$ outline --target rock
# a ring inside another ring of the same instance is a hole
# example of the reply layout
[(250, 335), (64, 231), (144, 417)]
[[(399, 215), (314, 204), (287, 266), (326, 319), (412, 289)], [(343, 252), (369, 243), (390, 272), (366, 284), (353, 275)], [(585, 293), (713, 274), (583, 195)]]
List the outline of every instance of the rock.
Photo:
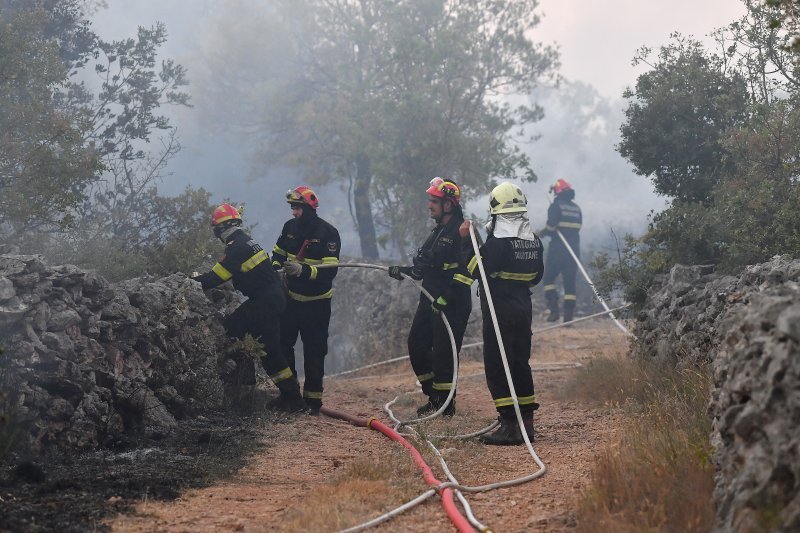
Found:
[(16, 292), (14, 288), (13, 283), (8, 278), (0, 276), (0, 303), (5, 302), (16, 296)]
[(786, 335), (796, 342), (800, 342), (800, 305), (795, 304), (787, 308), (781, 312), (776, 321), (776, 329), (781, 333)]

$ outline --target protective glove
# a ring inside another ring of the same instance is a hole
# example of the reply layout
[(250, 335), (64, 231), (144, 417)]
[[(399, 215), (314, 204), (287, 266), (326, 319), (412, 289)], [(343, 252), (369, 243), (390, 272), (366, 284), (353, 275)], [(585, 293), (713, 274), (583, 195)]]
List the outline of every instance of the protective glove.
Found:
[(196, 271), (194, 271), (189, 275), (190, 279), (196, 280), (200, 275), (200, 273)]
[(431, 307), (434, 312), (439, 312), (443, 310), (444, 310), (447, 305), (447, 300), (443, 297), (445, 296), (439, 296), (433, 303), (432, 301)]
[(412, 268), (395, 265), (388, 267), (388, 275), (393, 278), (399, 280), (403, 280), (403, 274), (409, 275)]
[(301, 264), (296, 262), (290, 261), (285, 261), (283, 265), (283, 269), (287, 276), (298, 277), (301, 275), (303, 269)]

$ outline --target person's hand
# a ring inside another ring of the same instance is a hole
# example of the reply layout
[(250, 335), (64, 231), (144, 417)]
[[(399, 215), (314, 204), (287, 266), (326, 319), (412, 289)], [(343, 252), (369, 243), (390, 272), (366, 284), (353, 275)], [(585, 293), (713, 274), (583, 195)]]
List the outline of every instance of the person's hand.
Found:
[(402, 281), (403, 279), (403, 267), (397, 265), (393, 265), (388, 268), (388, 275), (393, 278)]
[(302, 274), (302, 264), (292, 261), (285, 261), (283, 265), (283, 269), (287, 276), (298, 277)]
[(196, 280), (200, 275), (200, 273), (196, 271), (194, 271), (189, 275), (190, 279)]
[(469, 234), (469, 231), (471, 223), (469, 220), (465, 220), (460, 226), (459, 229), (459, 233), (462, 239), (466, 238)]
[(445, 309), (447, 305), (447, 301), (443, 296), (439, 296), (436, 300), (432, 302), (431, 307), (434, 312), (440, 312)]

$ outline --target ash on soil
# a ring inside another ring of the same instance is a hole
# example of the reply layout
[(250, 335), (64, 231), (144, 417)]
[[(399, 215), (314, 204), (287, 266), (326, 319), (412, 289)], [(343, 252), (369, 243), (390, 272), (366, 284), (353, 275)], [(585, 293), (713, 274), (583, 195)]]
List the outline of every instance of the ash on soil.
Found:
[(122, 512), (132, 512), (133, 505), (144, 500), (173, 500), (185, 489), (201, 487), (232, 474), (244, 465), (248, 455), (262, 445), (251, 418), (234, 417), (227, 413), (211, 417), (182, 422), (168, 434), (154, 433), (138, 441), (119, 439), (111, 449), (71, 456), (52, 456), (3, 466), (0, 472), (0, 532), (16, 532), (53, 531), (68, 532), (109, 530), (101, 522), (103, 518)]

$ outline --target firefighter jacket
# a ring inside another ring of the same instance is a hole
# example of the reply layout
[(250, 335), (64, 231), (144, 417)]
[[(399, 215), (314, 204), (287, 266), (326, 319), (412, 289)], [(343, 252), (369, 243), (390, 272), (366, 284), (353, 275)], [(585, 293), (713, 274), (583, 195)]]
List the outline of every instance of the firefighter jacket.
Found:
[(341, 243), (338, 231), (330, 224), (317, 216), (315, 212), (309, 212), (303, 216), (310, 216), (308, 223), (301, 225), (299, 219), (291, 219), (284, 224), (282, 231), (273, 249), (272, 264), (276, 269), (282, 267), (285, 261), (290, 260), (302, 264), (302, 271), (299, 277), (287, 276), (289, 298), (301, 302), (333, 298), (332, 282), (339, 268), (317, 268), (318, 265), (338, 265)]
[(550, 206), (548, 210), (548, 215), (545, 233), (553, 237), (553, 242), (561, 243), (561, 240), (555, 234), (556, 229), (560, 231), (573, 248), (578, 248), (579, 244), (579, 231), (582, 225), (582, 215), (581, 210), (578, 205), (574, 203), (574, 191), (568, 190), (556, 196), (554, 201)]
[[(543, 261), (543, 247), (540, 239), (535, 236), (533, 240), (521, 239), (516, 237), (500, 238), (490, 235), (480, 249), (480, 253), (493, 301), (499, 311), (501, 307), (514, 312), (522, 312), (531, 308), (530, 287), (537, 285), (542, 278), (544, 268)], [(470, 255), (467, 268), (469, 273), (475, 277), (481, 276), (474, 251)], [(485, 295), (480, 290), (482, 308), (486, 305)]]
[(422, 286), (436, 299), (440, 296), (447, 298), (447, 294), (453, 290), (469, 289), (474, 280), (468, 273), (466, 267), (466, 253), (471, 241), (467, 239), (462, 239), (459, 234), (459, 227), (465, 219), (459, 214), (454, 214), (447, 224), (439, 224), (433, 229), (413, 260), (412, 276), (423, 281)]
[(228, 280), (232, 280), (233, 286), (249, 298), (257, 299), (267, 297), (275, 297), (283, 301), (282, 289), (279, 278), (270, 264), (269, 257), (262, 247), (247, 234), (239, 228), (228, 239), (224, 256), (213, 267), (211, 271), (200, 275), (194, 279), (202, 284), (204, 290), (215, 287)]

